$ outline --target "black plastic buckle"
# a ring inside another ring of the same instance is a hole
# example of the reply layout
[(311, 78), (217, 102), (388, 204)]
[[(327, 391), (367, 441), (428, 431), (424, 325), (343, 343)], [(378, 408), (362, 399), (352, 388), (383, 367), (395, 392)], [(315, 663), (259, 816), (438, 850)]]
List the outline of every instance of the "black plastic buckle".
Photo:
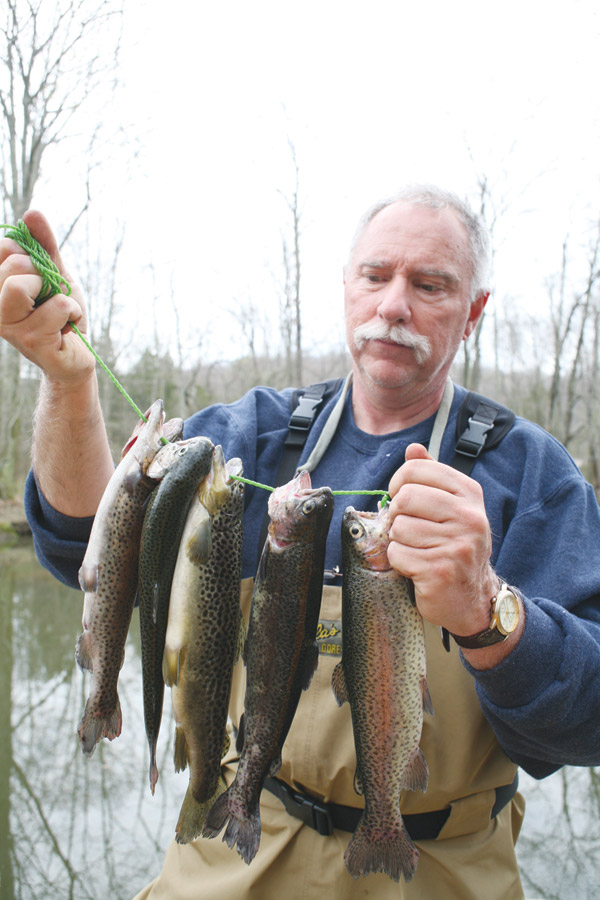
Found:
[(307, 397), (305, 394), (299, 400), (298, 405), (292, 414), (288, 424), (290, 428), (308, 431), (314, 418), (315, 411), (322, 402), (322, 398)]
[(330, 836), (333, 832), (333, 824), (327, 805), (315, 799), (296, 792), (286, 784), (282, 782), (278, 782), (282, 789), (280, 797), (288, 813), (302, 821), (323, 836)]
[(493, 422), (484, 422), (470, 417), (468, 420), (468, 427), (460, 437), (455, 448), (456, 452), (469, 457), (477, 457), (482, 450), (486, 440), (487, 434), (493, 427)]

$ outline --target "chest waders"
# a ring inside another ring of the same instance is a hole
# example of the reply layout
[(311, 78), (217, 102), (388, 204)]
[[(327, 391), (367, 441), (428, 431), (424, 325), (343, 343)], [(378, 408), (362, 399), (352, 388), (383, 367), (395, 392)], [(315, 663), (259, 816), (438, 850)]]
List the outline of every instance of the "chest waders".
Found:
[[(364, 800), (354, 792), (355, 752), (349, 704), (338, 707), (331, 689), (331, 675), (341, 655), (341, 587), (324, 585), (319, 626), (319, 662), (309, 689), (303, 692), (283, 750), (278, 779), (268, 779), (261, 797), (262, 836), (259, 850), (249, 867), (220, 840), (199, 839), (185, 846), (171, 842), (161, 875), (134, 900), (281, 900), (281, 896), (296, 900), (358, 900), (366, 897), (381, 900), (522, 900), (523, 896), (514, 849), (524, 812), (524, 801), (517, 791), (516, 768), (501, 748), (479, 705), (473, 680), (460, 661), (458, 650), (446, 653), (437, 627), (425, 622), (427, 676), (435, 714), (424, 716), (421, 746), (431, 772), (427, 793), (403, 791), (400, 804), (403, 818), (422, 855), (413, 881), (395, 884), (383, 873), (354, 880), (347, 872), (342, 858)], [(470, 394), (460, 413), (466, 467), (497, 443), (498, 428), (509, 428), (515, 418), (508, 410)], [(300, 410), (305, 421), (300, 420), (294, 454), (284, 452), (293, 467), (283, 472), (283, 483), (293, 476), (304, 440), (325, 393), (320, 385)], [(230, 709), (231, 722), (238, 723), (244, 708), (245, 669), (240, 660), (234, 669)], [(430, 443), (430, 452), (437, 457), (454, 390), (449, 385)], [(238, 755), (232, 735), (231, 748), (223, 762), (222, 775), (228, 785), (234, 780)], [(241, 581), (241, 606), (247, 623), (254, 579)]]

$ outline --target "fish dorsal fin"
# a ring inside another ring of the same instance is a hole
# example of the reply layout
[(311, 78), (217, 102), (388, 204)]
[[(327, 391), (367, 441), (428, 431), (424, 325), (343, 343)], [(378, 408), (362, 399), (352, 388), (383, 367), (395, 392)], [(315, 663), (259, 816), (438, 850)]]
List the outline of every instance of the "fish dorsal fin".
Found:
[(221, 759), (225, 757), (230, 749), (231, 741), (230, 737), (227, 731), (225, 731), (223, 745), (221, 753)]
[(304, 665), (302, 676), (302, 689), (307, 690), (311, 682), (318, 665), (318, 646), (315, 640), (307, 645), (305, 654)]
[(280, 751), (272, 761), (269, 768), (268, 773), (269, 776), (274, 777), (279, 771), (281, 767), (282, 762), (281, 755)]
[(427, 763), (420, 747), (417, 747), (409, 760), (402, 777), (401, 785), (403, 788), (415, 791), (418, 790), (425, 792), (428, 784), (429, 773)]
[(364, 792), (362, 782), (361, 776), (357, 767), (354, 774), (354, 790), (357, 795), (362, 796)]
[(246, 639), (246, 629), (245, 622), (241, 614), (241, 609), (240, 614), (237, 641), (234, 654), (234, 663), (243, 657), (244, 650)]
[(341, 660), (334, 668), (332, 676), (332, 688), (338, 707), (349, 701), (344, 672)]

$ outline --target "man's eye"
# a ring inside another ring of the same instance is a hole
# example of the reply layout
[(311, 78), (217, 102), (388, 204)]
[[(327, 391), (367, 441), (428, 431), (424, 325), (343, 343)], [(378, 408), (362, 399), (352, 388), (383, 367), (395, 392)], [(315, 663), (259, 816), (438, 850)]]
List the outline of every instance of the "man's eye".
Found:
[(369, 283), (376, 284), (380, 283), (384, 281), (384, 277), (380, 274), (374, 273), (366, 273), (366, 278)]
[(438, 286), (431, 284), (423, 283), (418, 285), (420, 289), (427, 293), (433, 293), (439, 290)]

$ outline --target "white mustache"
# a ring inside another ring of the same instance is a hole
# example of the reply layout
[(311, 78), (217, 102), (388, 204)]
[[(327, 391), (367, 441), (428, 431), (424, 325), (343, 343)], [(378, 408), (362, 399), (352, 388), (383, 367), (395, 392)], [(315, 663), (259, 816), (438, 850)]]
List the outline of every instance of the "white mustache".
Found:
[(417, 363), (424, 363), (431, 355), (431, 345), (429, 340), (426, 336), (414, 333), (410, 331), (402, 325), (390, 326), (381, 321), (373, 324), (358, 326), (353, 333), (353, 340), (358, 350), (362, 349), (368, 340), (384, 340), (393, 342), (413, 350)]

